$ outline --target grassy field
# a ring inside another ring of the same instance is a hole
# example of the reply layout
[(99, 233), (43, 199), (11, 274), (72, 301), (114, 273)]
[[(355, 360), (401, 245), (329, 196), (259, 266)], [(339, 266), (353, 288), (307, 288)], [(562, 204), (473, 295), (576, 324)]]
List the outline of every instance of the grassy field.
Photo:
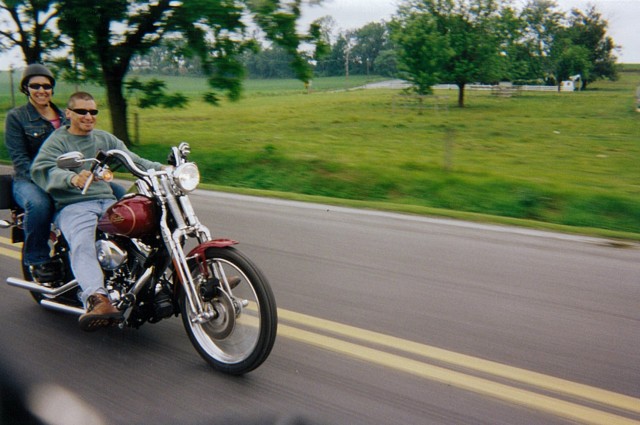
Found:
[[(291, 80), (247, 81), (244, 99), (215, 108), (197, 100), (205, 85), (202, 80), (175, 78), (168, 80), (169, 88), (181, 91), (194, 99), (184, 110), (141, 110), (140, 142), (133, 149), (144, 156), (164, 161), (169, 146), (180, 141), (188, 141), (206, 183), (239, 191), (265, 190), (280, 196), (312, 196), (323, 201), (413, 212), (486, 220), (489, 216), (502, 217), (503, 221), (540, 227), (556, 224), (576, 229), (616, 237), (640, 239), (640, 113), (635, 110), (636, 87), (640, 85), (640, 66), (622, 73), (619, 82), (595, 82), (588, 91), (571, 93), (524, 93), (508, 98), (495, 97), (488, 92), (467, 91), (467, 109), (456, 108), (457, 91), (438, 91), (421, 105), (398, 90), (347, 90), (374, 79), (357, 78), (317, 79), (308, 93), (300, 82)], [(61, 84), (56, 94), (59, 104), (74, 89)], [(8, 95), (0, 96), (0, 119), (10, 105)], [(110, 129), (108, 114), (100, 114), (100, 127)], [(0, 79), (3, 94), (8, 93), (5, 72)], [(8, 158), (2, 147), (0, 158)]]

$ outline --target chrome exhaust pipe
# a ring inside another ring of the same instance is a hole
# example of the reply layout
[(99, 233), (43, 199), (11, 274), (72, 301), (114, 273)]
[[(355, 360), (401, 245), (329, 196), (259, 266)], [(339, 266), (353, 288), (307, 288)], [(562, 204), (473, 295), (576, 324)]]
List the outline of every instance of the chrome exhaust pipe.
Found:
[(7, 278), (7, 283), (12, 286), (38, 293), (54, 297), (59, 295), (65, 292), (78, 286), (77, 280), (74, 279), (67, 283), (62, 286), (55, 288), (51, 288), (43, 286), (35, 282), (29, 281), (22, 279), (11, 277)]
[(63, 304), (58, 303), (54, 301), (44, 299), (40, 301), (40, 305), (48, 309), (77, 315), (81, 315), (86, 312), (83, 308), (71, 306)]

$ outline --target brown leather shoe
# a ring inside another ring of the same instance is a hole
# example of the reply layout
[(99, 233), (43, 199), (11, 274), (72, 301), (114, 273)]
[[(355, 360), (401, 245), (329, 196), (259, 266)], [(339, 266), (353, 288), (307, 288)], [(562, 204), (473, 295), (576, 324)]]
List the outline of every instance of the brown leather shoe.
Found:
[(122, 313), (114, 306), (111, 303), (105, 295), (97, 293), (88, 297), (87, 301), (88, 307), (86, 313), (80, 316), (79, 321), (80, 328), (85, 331), (94, 331), (100, 328), (115, 325), (122, 321), (123, 319)]

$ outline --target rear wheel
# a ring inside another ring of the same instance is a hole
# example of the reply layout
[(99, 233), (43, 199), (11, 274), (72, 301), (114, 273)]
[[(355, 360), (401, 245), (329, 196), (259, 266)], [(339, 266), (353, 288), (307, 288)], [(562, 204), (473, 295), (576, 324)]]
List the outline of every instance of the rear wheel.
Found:
[[(240, 252), (232, 247), (225, 248), (210, 248), (206, 250), (206, 266), (211, 278), (207, 281), (204, 277), (200, 266), (194, 261), (190, 264), (192, 280), (196, 283), (201, 302), (213, 317), (207, 320), (195, 317), (183, 290), (180, 299), (182, 320), (190, 340), (200, 355), (217, 370), (238, 376), (256, 368), (264, 362), (270, 353), (276, 338), (277, 324), (277, 310), (274, 296), (267, 280), (255, 265)], [(232, 284), (231, 293), (226, 290), (225, 285), (217, 282), (226, 280)]]

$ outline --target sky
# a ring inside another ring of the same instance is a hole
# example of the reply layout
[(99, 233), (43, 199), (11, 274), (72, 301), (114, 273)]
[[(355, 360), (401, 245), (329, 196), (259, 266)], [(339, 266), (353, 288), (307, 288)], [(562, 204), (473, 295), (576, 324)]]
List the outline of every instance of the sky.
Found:
[[(585, 11), (593, 4), (609, 24), (608, 33), (621, 48), (616, 54), (619, 63), (640, 63), (640, 0), (556, 0), (560, 9), (568, 13), (573, 7)], [(398, 8), (399, 0), (324, 0), (322, 7), (317, 6), (305, 7), (303, 15), (302, 23), (307, 24), (318, 18), (328, 15), (332, 17), (336, 23), (335, 31), (359, 28), (371, 22), (389, 21)], [(518, 4), (523, 4), (525, 0), (516, 0)]]
[[(640, 0), (556, 0), (560, 9), (568, 13), (573, 7), (585, 11), (593, 4), (609, 24), (608, 33), (621, 48), (616, 54), (619, 63), (640, 63), (640, 8)], [(389, 21), (398, 8), (399, 0), (324, 0), (322, 6), (305, 6), (301, 23), (305, 27), (315, 19), (328, 15), (332, 17), (336, 24), (334, 31), (356, 29), (372, 22)], [(0, 70), (5, 70), (11, 67), (23, 67), (21, 56), (16, 52), (11, 55), (0, 55)], [(523, 4), (526, 0), (515, 0), (519, 4)]]

